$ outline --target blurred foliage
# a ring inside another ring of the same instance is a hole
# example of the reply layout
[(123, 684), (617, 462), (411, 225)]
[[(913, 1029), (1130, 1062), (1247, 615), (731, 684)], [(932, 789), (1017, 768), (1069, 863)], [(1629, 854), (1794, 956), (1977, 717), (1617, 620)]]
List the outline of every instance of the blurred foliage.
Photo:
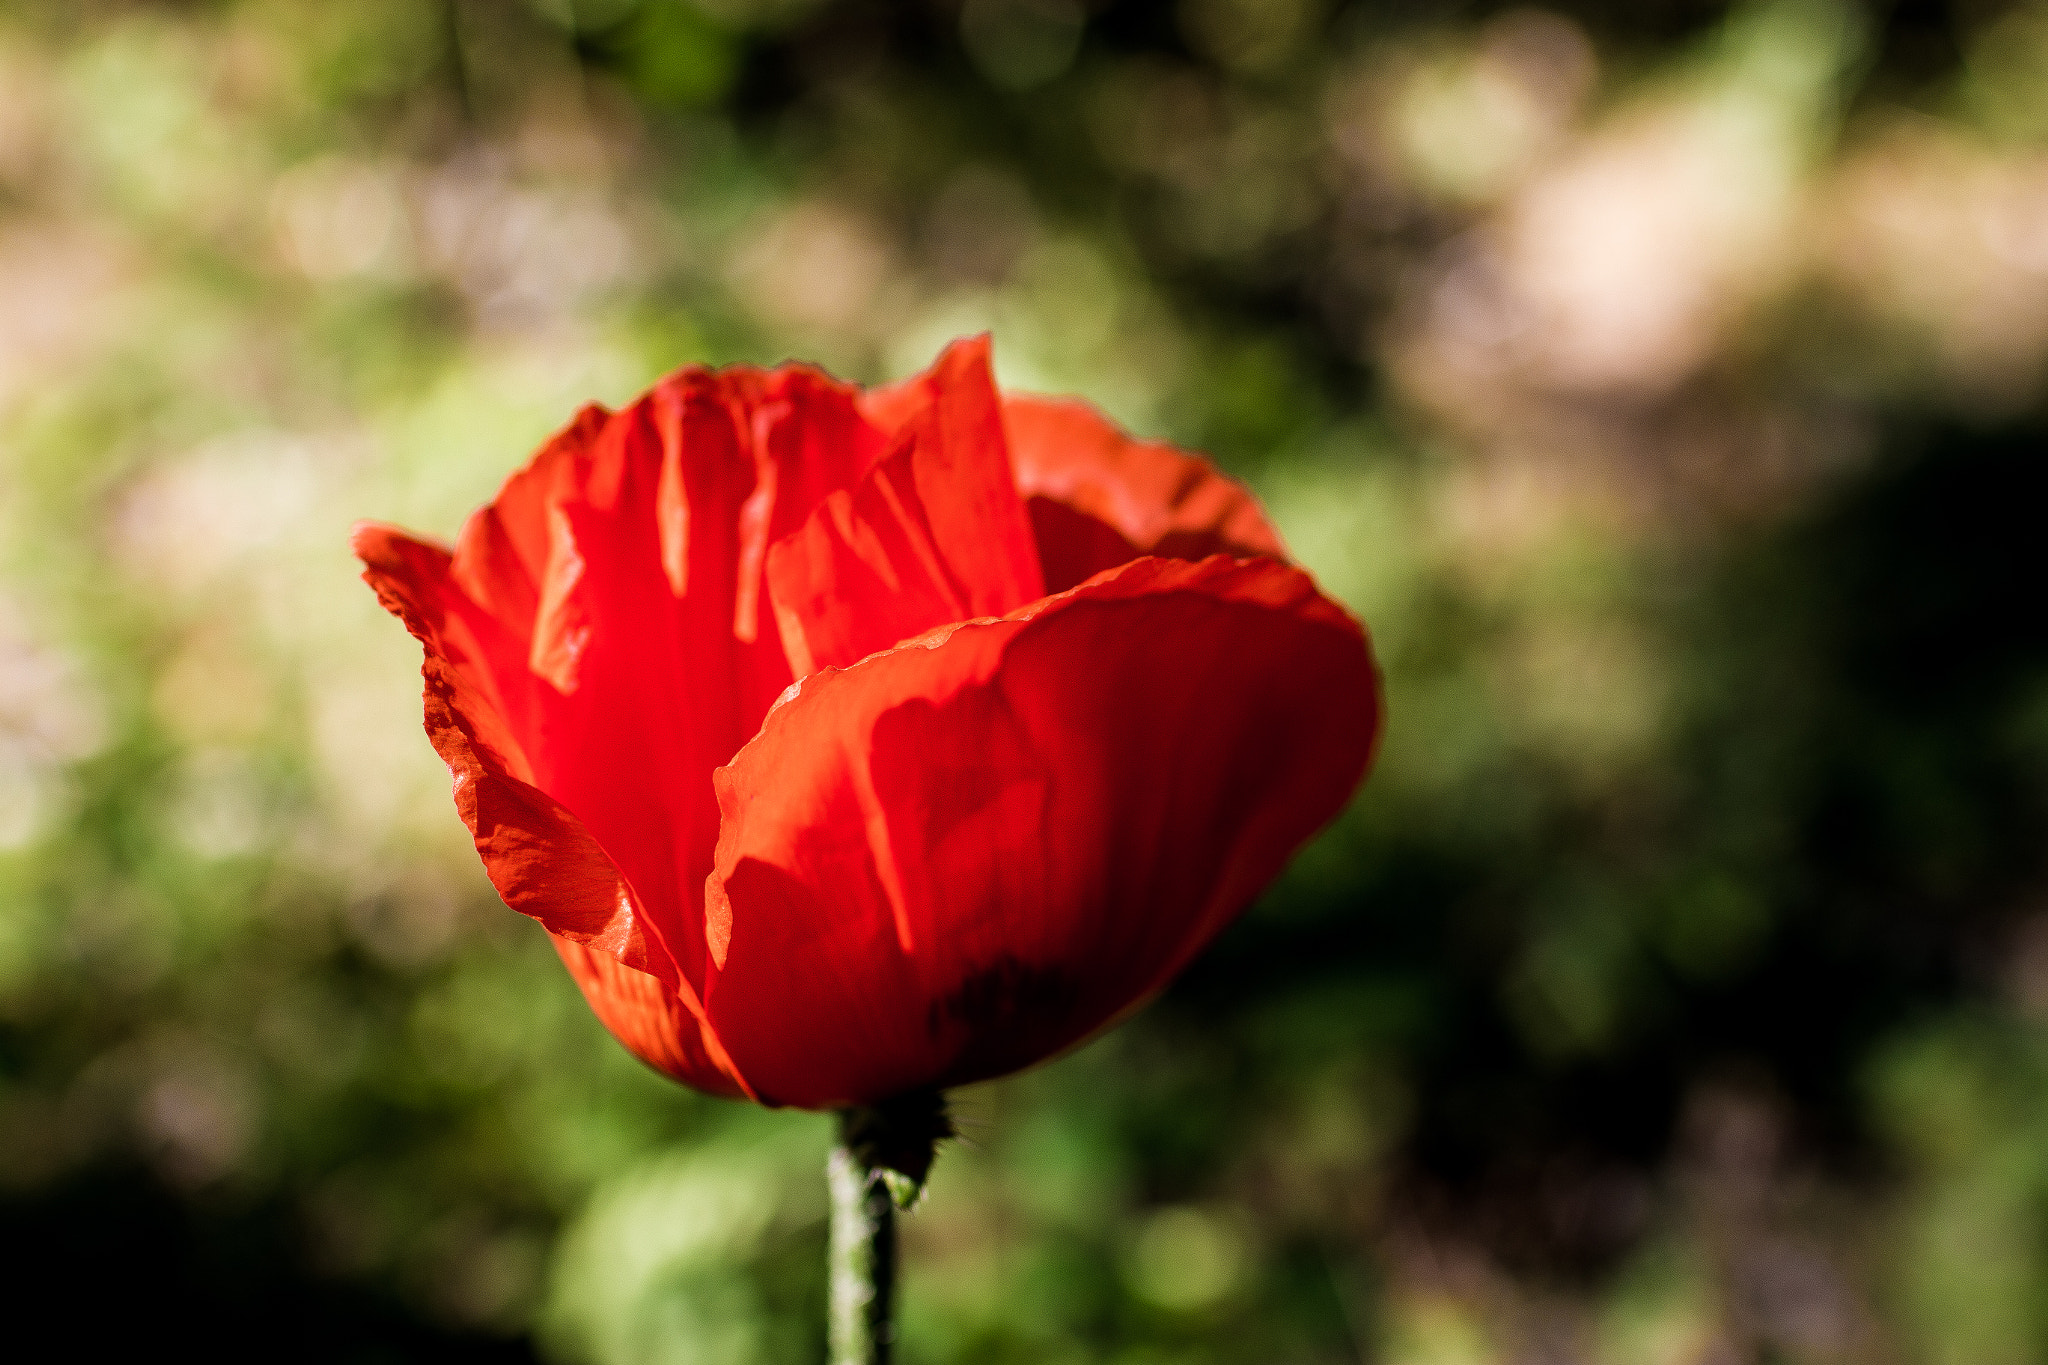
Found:
[(222, 1355), (759, 1363), (821, 1355), (824, 1120), (693, 1098), (640, 1069), (591, 1020), (536, 929), (495, 903), (418, 727), (416, 652), (354, 579), (345, 528), (364, 515), (445, 533), (584, 398), (620, 401), (677, 363), (808, 357), (862, 381), (910, 372), (955, 334), (992, 327), (1005, 383), (1089, 395), (1135, 429), (1207, 450), (1259, 489), (1300, 558), (1372, 625), (1394, 718), (1379, 769), (1353, 809), (1158, 1005), (1067, 1059), (957, 1097), (963, 1128), (906, 1231), (907, 1361), (1928, 1362), (2005, 1365), (2048, 1355), (2048, 642), (2035, 514), (2048, 331), (2048, 5), (2033, 3), (1336, 4), (1336, 0), (359, 0), (17, 1), (0, 5), (0, 1224), (14, 1301), (55, 1309), (85, 1347), (202, 1339)]

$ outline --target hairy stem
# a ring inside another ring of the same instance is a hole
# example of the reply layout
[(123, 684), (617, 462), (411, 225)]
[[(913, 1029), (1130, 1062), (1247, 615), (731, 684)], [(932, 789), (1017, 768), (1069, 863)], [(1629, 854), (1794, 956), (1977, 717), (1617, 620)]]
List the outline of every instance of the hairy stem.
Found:
[(833, 1148), (828, 1161), (831, 1208), (829, 1261), (830, 1293), (829, 1323), (830, 1365), (886, 1365), (891, 1358), (893, 1330), (892, 1313), (897, 1256), (895, 1206), (881, 1170), (856, 1157), (844, 1140)]

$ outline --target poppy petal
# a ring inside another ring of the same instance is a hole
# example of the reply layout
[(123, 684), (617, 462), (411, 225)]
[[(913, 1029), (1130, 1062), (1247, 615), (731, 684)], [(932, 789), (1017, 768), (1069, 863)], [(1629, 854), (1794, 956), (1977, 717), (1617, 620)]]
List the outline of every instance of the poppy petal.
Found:
[(1276, 561), (1217, 558), (1197, 563), (1148, 558), (995, 620), (960, 624), (795, 685), (716, 780), (723, 827), (705, 898), (711, 965), (702, 1001), (718, 1037), (763, 1100), (828, 1108), (997, 1075), (1061, 1050), (1151, 994), (1274, 876), (1294, 849), (1341, 808), (1367, 764), (1381, 716), (1376, 677), (1362, 629), (1299, 571)]
[(904, 389), (922, 404), (898, 419), (891, 453), (869, 470), (859, 486), (827, 496), (800, 530), (774, 544), (769, 556), (768, 588), (791, 671), (799, 679), (821, 667), (842, 666), (948, 622), (1002, 614), (1043, 595), (1037, 553), (1009, 464), (998, 397), (989, 368), (986, 336), (951, 346), (929, 372)]
[(467, 598), (451, 590), (449, 552), (386, 527), (368, 524), (355, 528), (352, 547), (367, 566), (364, 575), (388, 610), (399, 616), (422, 644), (426, 731), (450, 770), (457, 807), (503, 900), (565, 938), (596, 945), (657, 976), (674, 977), (674, 968), (646, 940), (634, 899), (619, 871), (576, 816), (530, 782), (531, 765), (493, 696), (492, 674), (477, 661), (488, 654), (489, 627)]
[(771, 538), (801, 526), (819, 499), (860, 477), (882, 450), (883, 437), (859, 416), (855, 391), (803, 366), (777, 370), (681, 371), (620, 412), (587, 407), (464, 525), (450, 573), (455, 584), (498, 627), (487, 668), (529, 766), (524, 777), (576, 815), (622, 868), (648, 908), (646, 930), (661, 940), (684, 981), (702, 983), (701, 893), (719, 826), (709, 775), (749, 737), (790, 677), (777, 638), (759, 639), (761, 567)]
[(645, 933), (646, 916), (627, 879), (577, 816), (529, 781), (532, 766), (504, 716), (498, 679), (519, 683), (519, 672), (494, 670), (486, 660), (503, 657), (511, 645), (498, 621), (455, 585), (449, 551), (386, 527), (366, 523), (357, 527), (351, 541), (381, 602), (403, 621), (424, 646), (425, 718), (429, 737), (451, 772), (457, 809), (502, 900), (546, 926), (603, 1022), (636, 1054), (671, 1075), (714, 1093), (740, 1093), (695, 1003), (695, 991), (678, 974), (667, 953)]
[(940, 624), (970, 616), (959, 585), (944, 565), (910, 467), (917, 449), (909, 444), (873, 468), (856, 490), (836, 492), (817, 509), (803, 527), (770, 548), (766, 575), (779, 633), (792, 675), (798, 679), (826, 666), (843, 666)]
[(1003, 417), (1018, 485), (1028, 508), (1048, 590), (1060, 591), (1140, 555), (1192, 560), (1215, 554), (1287, 558), (1284, 546), (1251, 493), (1205, 460), (1163, 443), (1133, 439), (1090, 404), (1078, 400), (1013, 394), (1003, 398)]
[(950, 345), (927, 372), (904, 386), (925, 401), (894, 428), (890, 448), (910, 447), (907, 470), (929, 521), (935, 548), (960, 591), (968, 616), (999, 615), (1044, 596), (1043, 580), (1030, 524), (1020, 497), (1008, 450), (1000, 398), (990, 367), (990, 339), (986, 334)]

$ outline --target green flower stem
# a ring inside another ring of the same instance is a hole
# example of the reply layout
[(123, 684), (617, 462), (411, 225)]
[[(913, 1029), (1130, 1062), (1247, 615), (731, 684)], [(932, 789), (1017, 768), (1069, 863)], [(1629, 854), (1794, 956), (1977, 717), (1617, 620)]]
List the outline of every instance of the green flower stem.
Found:
[(829, 1264), (830, 1285), (829, 1337), (831, 1365), (888, 1365), (893, 1341), (892, 1313), (897, 1261), (896, 1208), (882, 1171), (857, 1158), (844, 1141), (834, 1147), (827, 1162), (831, 1205)]

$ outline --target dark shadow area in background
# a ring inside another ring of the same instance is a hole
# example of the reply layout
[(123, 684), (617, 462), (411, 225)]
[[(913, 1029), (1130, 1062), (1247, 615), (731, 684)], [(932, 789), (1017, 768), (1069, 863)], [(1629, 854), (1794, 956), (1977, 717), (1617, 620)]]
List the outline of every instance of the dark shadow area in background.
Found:
[[(1605, 1050), (1564, 1061), (1535, 1049), (1506, 1007), (1515, 952), (1531, 929), (1542, 888), (1601, 857), (1564, 809), (1531, 866), (1521, 851), (1417, 843), (1372, 851), (1369, 880), (1284, 888), (1270, 912), (1241, 921), (1172, 991), (1169, 1005), (1241, 1039), (1245, 1018), (1294, 993), (1348, 986), (1361, 998), (1409, 999), (1370, 1043), (1411, 1069), (1416, 1114), (1409, 1156), (1420, 1176), (1498, 1251), (1535, 1267), (1596, 1269), (1626, 1242), (1556, 1220), (1544, 1172), (1634, 1170), (1646, 1180), (1670, 1152), (1688, 1093), (1722, 1080), (1768, 1091), (1785, 1109), (1802, 1150), (1852, 1174), (1872, 1160), (1861, 1089), (1874, 1048), (1967, 991), (2001, 993), (2009, 942), (2048, 874), (2037, 833), (2048, 820), (2048, 629), (2036, 494), (2048, 433), (2032, 422), (1988, 430), (1905, 419), (1871, 468), (1792, 525), (1734, 545), (1672, 631), (1706, 693), (1681, 748), (1686, 772), (1650, 868), (1615, 868), (1599, 890), (1615, 901), (1661, 902), (1703, 865), (1725, 869), (1766, 908), (1765, 928), (1742, 966), (1690, 979), (1644, 946), (1628, 983), (1634, 1011)], [(1624, 932), (1649, 937), (1642, 920), (1623, 908)]]
[(312, 1274), (292, 1214), (275, 1206), (227, 1209), (178, 1196), (140, 1170), (101, 1168), (25, 1199), (0, 1200), (0, 1280), (15, 1314), (61, 1330), (65, 1357), (89, 1359), (120, 1351), (152, 1356), (171, 1344), (203, 1348), (209, 1360), (290, 1360), (354, 1365), (408, 1361), (464, 1362), (470, 1365), (519, 1365), (536, 1359), (528, 1343), (449, 1331), (423, 1321), (392, 1296)]

